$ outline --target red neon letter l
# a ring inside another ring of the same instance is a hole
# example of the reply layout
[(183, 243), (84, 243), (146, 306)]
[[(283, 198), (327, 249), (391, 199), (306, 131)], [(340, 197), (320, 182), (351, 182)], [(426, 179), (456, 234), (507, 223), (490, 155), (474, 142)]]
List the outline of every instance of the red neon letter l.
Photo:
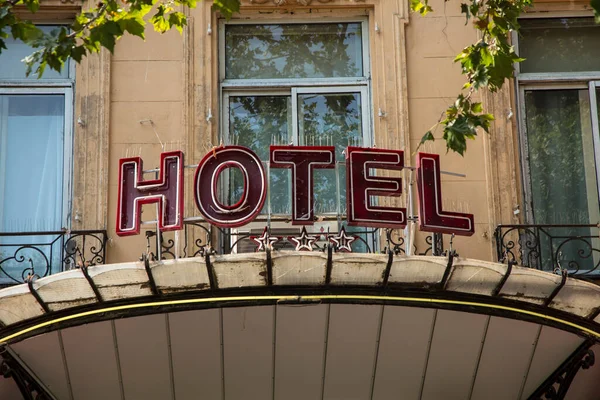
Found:
[(419, 197), (419, 216), (420, 230), (429, 232), (455, 234), (457, 235), (470, 236), (474, 234), (474, 216), (470, 214), (443, 211), (442, 204), (439, 155), (435, 154), (418, 153), (416, 158), (417, 166), (417, 181)]

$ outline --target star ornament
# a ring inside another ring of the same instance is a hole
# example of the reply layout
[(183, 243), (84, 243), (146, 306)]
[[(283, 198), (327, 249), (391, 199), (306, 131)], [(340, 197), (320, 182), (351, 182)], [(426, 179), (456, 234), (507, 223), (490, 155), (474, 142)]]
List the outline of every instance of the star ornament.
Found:
[(349, 236), (347, 235), (344, 227), (343, 226), (337, 236), (330, 236), (330, 240), (338, 251), (343, 251), (352, 252), (351, 244), (357, 239), (355, 236)]
[(301, 250), (312, 251), (313, 249), (313, 243), (317, 240), (317, 236), (309, 235), (307, 232), (305, 227), (303, 227), (300, 237), (288, 237), (288, 239), (296, 245), (295, 251), (303, 251)]
[(272, 248), (273, 244), (280, 240), (278, 237), (271, 237), (269, 234), (268, 227), (265, 227), (262, 236), (250, 236), (250, 239), (254, 241), (258, 246), (256, 251), (258, 252), (262, 251), (266, 251), (266, 248)]

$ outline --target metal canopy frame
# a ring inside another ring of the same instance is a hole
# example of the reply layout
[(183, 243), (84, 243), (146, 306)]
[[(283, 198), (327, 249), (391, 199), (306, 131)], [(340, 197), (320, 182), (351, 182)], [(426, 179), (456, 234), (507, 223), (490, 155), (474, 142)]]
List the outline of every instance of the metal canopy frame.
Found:
[(24, 400), (57, 400), (38, 378), (29, 370), (16, 354), (13, 353), (8, 346), (4, 346), (0, 351), (0, 374), (6, 379), (12, 378), (18, 387), (22, 395)]
[(588, 369), (595, 364), (595, 353), (590, 349), (594, 342), (590, 340), (586, 340), (546, 379), (529, 398), (529, 400), (561, 400), (565, 398), (567, 394), (572, 382), (579, 371)]

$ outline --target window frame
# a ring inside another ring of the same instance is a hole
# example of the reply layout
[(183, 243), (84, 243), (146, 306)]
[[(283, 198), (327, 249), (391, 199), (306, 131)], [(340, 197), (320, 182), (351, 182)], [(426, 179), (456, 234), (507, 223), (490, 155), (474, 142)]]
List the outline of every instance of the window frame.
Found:
[[(32, 79), (0, 79), (0, 95), (64, 95), (64, 132), (63, 155), (63, 194), (61, 216), (61, 228), (71, 229), (71, 216), (73, 200), (73, 185), (74, 121), (74, 106), (75, 63), (69, 61), (67, 77), (60, 79), (49, 79), (43, 80), (31, 78)], [(1, 166), (5, 172), (7, 170), (3, 164), (5, 159), (0, 151), (0, 158)], [(3, 199), (0, 199), (0, 219), (3, 214)], [(0, 141), (4, 135), (2, 127), (0, 125)], [(5, 190), (3, 184), (0, 188), (0, 194)], [(60, 26), (61, 25), (43, 24), (38, 25)]]
[[(362, 136), (364, 147), (370, 147), (374, 142), (374, 108), (372, 94), (369, 20), (367, 16), (320, 18), (319, 19), (303, 18), (297, 19), (289, 17), (277, 19), (269, 18), (219, 21), (218, 52), (219, 65), (218, 69), (219, 85), (218, 89), (219, 119), (219, 139), (227, 144), (231, 143), (229, 119), (229, 98), (233, 96), (291, 96), (291, 143), (299, 145), (298, 94), (360, 93), (361, 99)], [(275, 25), (298, 24), (333, 24), (336, 23), (361, 23), (363, 76), (359, 77), (311, 78), (267, 79), (225, 79), (226, 61), (225, 30), (228, 25)], [(266, 215), (247, 225), (232, 230), (231, 243), (235, 242), (237, 236), (258, 228), (263, 229), (265, 223), (274, 228), (288, 229), (300, 232), (301, 226), (291, 225), (278, 214), (271, 214), (270, 191), (264, 207), (268, 207)], [(345, 205), (338, 205), (339, 212), (320, 214), (324, 219), (318, 223), (325, 226), (337, 227), (338, 231), (342, 226), (342, 218)], [(340, 185), (346, 184), (338, 179), (340, 175), (336, 173), (336, 189), (339, 197)], [(346, 160), (336, 160), (336, 172), (339, 168), (338, 165), (344, 165)], [(263, 160), (267, 174), (270, 170), (268, 160)]]
[[(374, 143), (374, 126), (370, 59), (370, 41), (367, 17), (347, 17), (349, 18), (313, 19), (296, 19), (290, 18), (276, 19), (220, 20), (219, 27), (218, 48), (219, 52), (218, 61), (219, 91), (218, 95), (220, 108), (219, 117), (219, 137), (225, 141), (229, 137), (228, 107), (225, 102), (225, 93), (233, 91), (239, 95), (269, 95), (269, 90), (275, 95), (287, 95), (287, 93), (281, 94), (274, 94), (278, 91), (282, 92), (296, 88), (310, 87), (311, 88), (365, 86), (367, 90), (365, 100), (367, 115), (363, 114), (363, 137), (368, 138), (365, 142), (365, 146)], [(225, 79), (226, 56), (225, 37), (225, 30), (227, 25), (253, 25), (262, 24), (266, 25), (303, 24), (330, 24), (333, 23), (361, 23), (363, 67), (363, 77), (333, 78), (301, 78), (279, 79)], [(365, 126), (369, 130), (364, 130)]]
[(278, 19), (221, 20), (219, 26), (219, 82), (222, 87), (248, 87), (247, 83), (249, 79), (226, 79), (225, 74), (226, 63), (225, 30), (228, 25), (277, 25), (300, 24), (309, 24), (313, 25), (322, 24), (349, 23), (361, 23), (363, 75), (362, 77), (307, 78), (269, 79), (251, 79), (252, 83), (249, 88), (265, 87), (298, 86), (319, 86), (323, 85), (327, 86), (343, 84), (364, 84), (370, 81), (371, 76), (368, 19), (367, 17), (349, 17), (345, 18), (318, 19), (318, 20), (305, 18), (301, 19), (286, 18)]
[[(533, 199), (530, 173), (528, 140), (526, 123), (525, 90), (588, 90), (591, 111), (596, 110), (597, 100), (596, 89), (600, 89), (600, 71), (579, 72), (520, 73), (520, 64), (516, 62), (514, 70), (515, 94), (517, 102), (517, 121), (521, 167), (521, 176), (524, 205), (525, 221), (530, 224), (534, 223)], [(600, 202), (600, 132), (597, 112), (591, 112), (591, 121), (598, 192), (598, 197)], [(522, 19), (594, 18), (589, 14), (576, 13), (572, 14), (561, 13), (550, 15), (546, 14), (540, 15), (531, 14), (520, 17)], [(520, 37), (516, 32), (512, 32), (512, 40), (516, 53), (520, 55), (519, 48)]]

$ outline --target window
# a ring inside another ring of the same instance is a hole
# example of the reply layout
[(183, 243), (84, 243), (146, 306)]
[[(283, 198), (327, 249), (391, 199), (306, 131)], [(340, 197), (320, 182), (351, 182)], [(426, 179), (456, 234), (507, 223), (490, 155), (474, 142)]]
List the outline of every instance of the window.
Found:
[[(221, 53), (220, 68), (222, 103), (222, 136), (224, 143), (249, 147), (263, 160), (270, 177), (268, 198), (262, 213), (272, 215), (289, 215), (291, 211), (291, 184), (289, 171), (278, 169), (268, 170), (269, 144), (326, 145), (336, 146), (336, 170), (316, 170), (314, 183), (315, 193), (314, 206), (316, 215), (336, 217), (345, 214), (345, 175), (343, 150), (349, 145), (368, 146), (372, 143), (368, 44), (366, 20), (317, 23), (292, 22), (285, 23), (227, 22), (220, 26)], [(242, 189), (236, 169), (231, 169), (229, 176), (223, 180), (222, 198), (231, 204), (236, 202)]]
[[(520, 56), (527, 59), (520, 65), (517, 77), (520, 106), (521, 151), (524, 168), (524, 182), (527, 205), (526, 209), (528, 222), (538, 224), (556, 224), (567, 225), (596, 224), (600, 222), (599, 188), (600, 138), (598, 123), (600, 87), (600, 29), (591, 18), (565, 18), (557, 19), (535, 18), (521, 21), (521, 36), (518, 41)], [(569, 267), (567, 262), (576, 259), (580, 267), (591, 268), (599, 261), (588, 246), (576, 240), (557, 248), (559, 242), (544, 238), (547, 249), (541, 252), (557, 251), (563, 267)], [(551, 234), (558, 236), (597, 236), (597, 228), (593, 231), (588, 228), (557, 228)], [(544, 269), (552, 269), (557, 266), (543, 264)]]
[[(0, 233), (20, 233), (48, 231), (59, 231), (67, 226), (67, 215), (69, 208), (71, 150), (72, 92), (71, 67), (67, 64), (60, 73), (48, 69), (39, 81), (35, 76), (25, 77), (25, 65), (19, 61), (34, 50), (20, 41), (7, 40), (7, 49), (0, 54), (0, 138)], [(17, 250), (16, 244), (36, 244), (50, 240), (46, 235), (28, 236), (3, 236), (0, 240), (1, 251), (10, 256)], [(58, 244), (44, 248), (38, 257), (54, 258), (58, 253), (58, 260), (48, 260), (60, 267), (60, 248)], [(50, 30), (54, 27), (46, 26), (42, 30)], [(19, 254), (27, 258), (33, 255)], [(11, 267), (3, 264), (4, 270)]]

